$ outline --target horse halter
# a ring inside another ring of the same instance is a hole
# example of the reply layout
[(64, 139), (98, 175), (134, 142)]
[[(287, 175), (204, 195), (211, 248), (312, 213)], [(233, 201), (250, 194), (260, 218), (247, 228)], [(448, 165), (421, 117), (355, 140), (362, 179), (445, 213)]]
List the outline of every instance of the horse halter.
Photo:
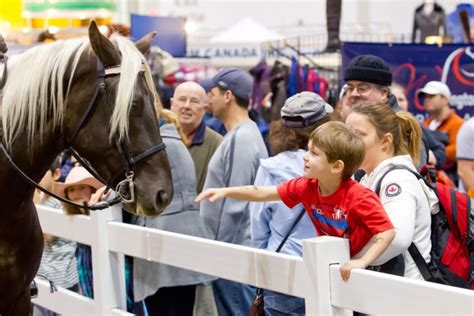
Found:
[[(138, 155), (132, 156), (124, 142), (119, 139), (118, 135), (115, 135), (115, 146), (121, 159), (122, 166), (108, 181), (102, 178), (94, 168), (77, 153), (72, 146), (79, 132), (88, 118), (94, 106), (99, 95), (105, 98), (107, 109), (109, 111), (113, 108), (109, 103), (106, 94), (107, 87), (105, 81), (105, 77), (120, 75), (120, 65), (105, 68), (98, 58), (97, 63), (97, 72), (98, 74), (96, 87), (93, 96), (77, 126), (74, 130), (70, 139), (66, 140), (66, 147), (69, 148), (72, 154), (81, 165), (85, 168), (96, 178), (106, 185), (107, 189), (112, 188), (113, 184), (124, 173), (124, 179), (117, 184), (115, 190), (122, 203), (133, 203), (135, 200), (134, 181), (135, 167), (140, 161), (165, 149), (166, 145), (162, 142), (151, 147)], [(144, 71), (143, 65), (140, 71)]]
[(72, 145), (76, 138), (78, 133), (88, 118), (94, 106), (99, 95), (105, 97), (107, 109), (111, 109), (105, 94), (106, 90), (105, 78), (108, 76), (120, 75), (120, 65), (104, 69), (103, 64), (97, 59), (98, 76), (94, 94), (85, 112), (73, 132), (70, 140), (66, 140), (65, 147), (69, 149), (78, 162), (96, 178), (107, 185), (107, 189), (112, 188), (113, 183), (123, 174), (125, 175), (124, 179), (118, 183), (115, 189), (118, 196), (112, 200), (99, 203), (94, 205), (80, 204), (73, 202), (47, 190), (42, 187), (32, 179), (17, 166), (2, 143), (0, 143), (0, 150), (7, 159), (8, 163), (12, 166), (14, 170), (28, 182), (41, 191), (63, 202), (76, 207), (91, 210), (99, 210), (104, 209), (121, 202), (126, 203), (132, 203), (135, 201), (134, 182), (135, 165), (144, 159), (161, 151), (167, 146), (162, 142), (153, 146), (141, 153), (135, 156), (131, 156), (125, 144), (116, 135), (115, 140), (115, 145), (121, 159), (122, 166), (109, 181), (104, 180), (93, 167), (76, 152)]

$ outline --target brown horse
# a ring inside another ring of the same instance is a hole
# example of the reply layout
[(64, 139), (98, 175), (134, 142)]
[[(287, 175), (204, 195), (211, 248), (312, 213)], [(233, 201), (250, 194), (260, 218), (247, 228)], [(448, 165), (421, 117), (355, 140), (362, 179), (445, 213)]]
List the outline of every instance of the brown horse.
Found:
[(89, 28), (89, 38), (68, 40), (38, 46), (8, 60), (8, 76), (2, 92), (1, 109), (1, 145), (5, 150), (0, 152), (0, 315), (29, 315), (31, 307), (29, 287), (37, 271), (42, 254), (43, 242), (42, 233), (32, 199), (34, 188), (14, 168), (9, 160), (36, 182), (40, 180), (56, 156), (67, 147), (71, 147), (89, 162), (103, 180), (112, 188), (126, 179), (124, 190), (135, 196), (122, 205), (128, 212), (144, 215), (159, 215), (169, 203), (173, 194), (171, 174), (161, 138), (155, 112), (156, 93), (149, 69), (141, 52), (148, 51), (153, 34), (146, 36), (135, 44), (120, 36), (114, 36), (109, 40), (99, 32), (94, 21)]

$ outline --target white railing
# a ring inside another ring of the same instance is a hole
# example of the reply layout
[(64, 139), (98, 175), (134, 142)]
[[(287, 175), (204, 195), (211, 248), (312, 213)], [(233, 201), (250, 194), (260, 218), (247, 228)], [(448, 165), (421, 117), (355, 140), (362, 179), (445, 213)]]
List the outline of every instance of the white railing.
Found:
[(117, 207), (94, 213), (89, 216), (66, 216), (61, 211), (37, 205), (43, 231), (58, 236), (92, 246), (93, 273), (95, 300), (89, 299), (62, 288), (58, 292), (50, 293), (48, 282), (38, 279), (39, 295), (33, 302), (56, 312), (67, 315), (129, 315), (125, 310), (124, 254), (131, 256), (167, 264), (296, 296), (306, 298), (306, 315), (348, 315), (353, 310), (373, 314), (474, 315), (474, 291), (466, 290), (364, 270), (353, 270), (349, 282), (342, 282), (339, 273), (339, 263), (348, 261), (348, 240), (331, 237), (321, 237), (303, 241), (303, 258), (204, 239), (121, 223), (121, 210)]

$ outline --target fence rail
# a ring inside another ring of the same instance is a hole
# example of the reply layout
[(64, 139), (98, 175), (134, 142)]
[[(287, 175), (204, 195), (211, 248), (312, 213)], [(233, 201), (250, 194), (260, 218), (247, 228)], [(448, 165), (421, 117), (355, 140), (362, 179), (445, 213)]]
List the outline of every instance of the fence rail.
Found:
[(91, 245), (92, 251), (95, 299), (93, 300), (64, 289), (51, 294), (48, 281), (38, 280), (39, 296), (32, 302), (62, 314), (131, 315), (125, 311), (124, 263), (123, 254), (152, 261), (159, 262), (240, 282), (300, 297), (306, 298), (306, 311), (308, 315), (349, 315), (353, 309), (365, 313), (447, 315), (474, 315), (474, 292), (466, 290), (364, 270), (353, 270), (349, 282), (342, 282), (339, 273), (339, 263), (348, 260), (348, 240), (331, 237), (321, 237), (303, 241), (303, 254), (302, 258), (210, 240), (121, 223), (121, 209), (117, 207), (94, 213), (89, 216), (66, 216), (60, 211), (37, 205), (40, 220), (44, 231), (54, 235)]

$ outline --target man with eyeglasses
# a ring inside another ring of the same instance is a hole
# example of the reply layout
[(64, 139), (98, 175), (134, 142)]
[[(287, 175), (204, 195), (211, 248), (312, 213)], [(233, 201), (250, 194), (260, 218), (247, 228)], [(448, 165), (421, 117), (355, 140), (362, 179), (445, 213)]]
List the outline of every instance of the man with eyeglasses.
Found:
[[(401, 111), (396, 98), (391, 92), (390, 87), (392, 83), (392, 74), (388, 65), (383, 59), (373, 55), (361, 55), (352, 59), (345, 71), (344, 78), (346, 85), (346, 91), (347, 105), (351, 108), (363, 101), (381, 102), (389, 104), (395, 112)], [(443, 144), (435, 138), (431, 131), (421, 125), (423, 132), (423, 143), (421, 147), (421, 160), (423, 165), (427, 162), (435, 165), (439, 169), (443, 168), (446, 160), (446, 156)]]
[(208, 163), (224, 137), (206, 126), (203, 119), (206, 111), (206, 93), (203, 87), (195, 82), (190, 81), (179, 84), (175, 89), (174, 95), (171, 99), (171, 110), (177, 115), (182, 131), (186, 136), (188, 143), (188, 149), (193, 159), (196, 171), (196, 178), (197, 192), (200, 193), (203, 189), (208, 167)]

